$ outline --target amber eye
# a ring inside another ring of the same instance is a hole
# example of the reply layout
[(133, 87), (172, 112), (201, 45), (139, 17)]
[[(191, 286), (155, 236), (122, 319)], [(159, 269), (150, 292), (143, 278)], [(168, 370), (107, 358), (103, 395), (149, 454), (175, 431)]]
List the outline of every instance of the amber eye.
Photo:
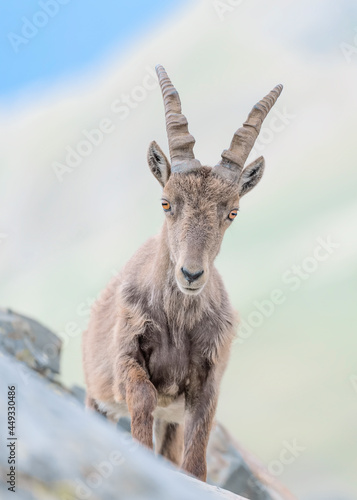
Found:
[(234, 209), (229, 213), (228, 217), (230, 220), (234, 220), (237, 215), (238, 210), (236, 209)]
[(165, 200), (162, 200), (162, 206), (165, 212), (167, 212), (171, 210), (171, 206), (169, 202)]

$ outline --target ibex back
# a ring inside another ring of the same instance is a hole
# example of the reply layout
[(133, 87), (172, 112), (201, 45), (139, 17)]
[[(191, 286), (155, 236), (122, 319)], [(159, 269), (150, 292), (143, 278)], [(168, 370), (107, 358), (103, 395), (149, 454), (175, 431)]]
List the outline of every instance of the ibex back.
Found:
[(182, 114), (179, 96), (161, 65), (157, 69), (164, 102), (171, 164), (155, 141), (149, 145), (148, 160), (151, 171), (163, 187), (162, 202), (165, 218), (161, 232), (147, 241), (130, 260), (118, 276), (111, 281), (93, 308), (88, 329), (83, 337), (83, 359), (87, 388), (87, 405), (115, 420), (124, 415), (131, 415), (132, 437), (152, 449), (154, 429), (156, 451), (200, 479), (206, 479), (206, 448), (216, 408), (221, 378), (226, 366), (236, 326), (236, 317), (219, 274), (214, 265), (225, 232), (237, 215), (240, 198), (254, 187), (262, 177), (265, 160), (261, 157), (244, 168), (245, 163), (257, 137), (264, 119), (280, 94), (283, 86), (278, 85), (254, 107), (242, 127), (235, 133), (229, 149), (223, 152), (221, 161), (213, 168), (201, 165), (193, 153), (194, 139), (189, 133), (186, 117)]

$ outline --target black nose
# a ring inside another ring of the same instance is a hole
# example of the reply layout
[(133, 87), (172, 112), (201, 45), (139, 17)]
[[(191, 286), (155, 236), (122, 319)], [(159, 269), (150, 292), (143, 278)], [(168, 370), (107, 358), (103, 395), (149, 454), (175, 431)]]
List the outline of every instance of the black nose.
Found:
[(199, 278), (204, 272), (203, 270), (193, 273), (189, 272), (186, 268), (182, 267), (181, 270), (186, 279), (189, 283), (190, 284)]

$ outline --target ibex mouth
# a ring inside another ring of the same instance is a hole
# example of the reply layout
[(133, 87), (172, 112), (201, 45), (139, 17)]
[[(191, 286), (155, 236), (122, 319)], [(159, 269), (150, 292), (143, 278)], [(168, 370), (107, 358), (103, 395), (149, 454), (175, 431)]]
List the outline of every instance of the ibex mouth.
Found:
[(197, 295), (201, 292), (203, 287), (199, 287), (201, 288), (192, 289), (186, 288), (184, 289), (184, 293), (186, 293), (188, 295)]
[(183, 293), (189, 295), (198, 295), (203, 290), (204, 286), (204, 283), (202, 286), (196, 287), (186, 287), (182, 286), (179, 282), (177, 282), (179, 290)]

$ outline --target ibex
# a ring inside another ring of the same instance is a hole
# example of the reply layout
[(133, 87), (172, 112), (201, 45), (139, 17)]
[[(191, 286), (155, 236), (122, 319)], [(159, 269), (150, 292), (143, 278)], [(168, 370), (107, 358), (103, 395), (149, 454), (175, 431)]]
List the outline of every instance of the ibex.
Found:
[(264, 158), (260, 157), (244, 168), (245, 163), (259, 133), (263, 121), (281, 93), (283, 87), (279, 85), (254, 106), (245, 123), (235, 133), (229, 149), (223, 151), (221, 161), (215, 167), (202, 166), (193, 153), (194, 139), (188, 130), (188, 122), (182, 113), (180, 98), (162, 66), (157, 66), (157, 71), (164, 103), (171, 164), (155, 141), (148, 148), (148, 165), (163, 189), (161, 204), (165, 218), (161, 232), (147, 241), (134, 255), (119, 274), (109, 284), (93, 307), (88, 328), (83, 337), (83, 359), (87, 390), (87, 407), (93, 408), (116, 422), (123, 415), (131, 416), (132, 437), (152, 449), (154, 432), (156, 451), (202, 481), (206, 479), (206, 448), (217, 404), (220, 382), (227, 363), (237, 320), (221, 278), (214, 264), (225, 232), (237, 215), (240, 198), (253, 188), (261, 178), (264, 170)]

